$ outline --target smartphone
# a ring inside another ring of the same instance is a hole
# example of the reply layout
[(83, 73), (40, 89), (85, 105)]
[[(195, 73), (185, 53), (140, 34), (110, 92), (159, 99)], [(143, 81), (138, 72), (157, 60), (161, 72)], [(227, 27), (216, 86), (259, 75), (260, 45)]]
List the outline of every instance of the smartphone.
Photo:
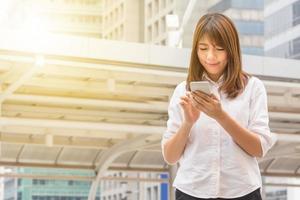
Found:
[(190, 87), (191, 91), (194, 91), (199, 90), (207, 94), (211, 94), (210, 89), (209, 82), (207, 81), (193, 81), (191, 82), (190, 83)]

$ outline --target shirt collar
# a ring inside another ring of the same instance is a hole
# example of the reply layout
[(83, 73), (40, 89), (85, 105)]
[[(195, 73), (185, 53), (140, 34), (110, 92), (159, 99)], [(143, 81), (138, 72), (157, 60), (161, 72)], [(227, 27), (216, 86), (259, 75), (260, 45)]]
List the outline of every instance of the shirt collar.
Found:
[(221, 86), (221, 85), (224, 81), (224, 75), (223, 73), (217, 81), (213, 81), (207, 74), (208, 73), (204, 72), (203, 73), (202, 79), (205, 80), (206, 80), (215, 85), (220, 86)]

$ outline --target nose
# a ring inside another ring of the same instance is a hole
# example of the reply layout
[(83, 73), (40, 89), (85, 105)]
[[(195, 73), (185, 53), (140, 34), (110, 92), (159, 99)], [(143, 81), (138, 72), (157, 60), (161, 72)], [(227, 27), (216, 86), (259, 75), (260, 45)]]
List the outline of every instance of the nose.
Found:
[(207, 51), (207, 60), (214, 60), (218, 57), (216, 57), (216, 52), (213, 50), (211, 49)]

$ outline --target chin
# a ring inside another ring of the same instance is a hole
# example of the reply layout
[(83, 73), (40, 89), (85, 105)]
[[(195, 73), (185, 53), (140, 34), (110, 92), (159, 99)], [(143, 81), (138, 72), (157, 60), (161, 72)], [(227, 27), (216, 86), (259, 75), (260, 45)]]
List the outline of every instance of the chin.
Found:
[(208, 72), (208, 74), (215, 76), (216, 76), (220, 74), (220, 72), (218, 72), (212, 71), (214, 72), (210, 71), (206, 71)]

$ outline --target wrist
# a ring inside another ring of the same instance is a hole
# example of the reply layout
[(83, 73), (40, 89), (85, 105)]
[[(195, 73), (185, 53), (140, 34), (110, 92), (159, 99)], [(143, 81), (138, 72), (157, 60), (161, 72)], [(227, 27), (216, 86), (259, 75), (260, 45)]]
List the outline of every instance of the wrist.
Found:
[(193, 122), (183, 121), (182, 126), (186, 128), (191, 129), (194, 124)]
[(216, 118), (216, 121), (221, 122), (225, 120), (227, 116), (227, 113), (225, 111), (221, 111)]

